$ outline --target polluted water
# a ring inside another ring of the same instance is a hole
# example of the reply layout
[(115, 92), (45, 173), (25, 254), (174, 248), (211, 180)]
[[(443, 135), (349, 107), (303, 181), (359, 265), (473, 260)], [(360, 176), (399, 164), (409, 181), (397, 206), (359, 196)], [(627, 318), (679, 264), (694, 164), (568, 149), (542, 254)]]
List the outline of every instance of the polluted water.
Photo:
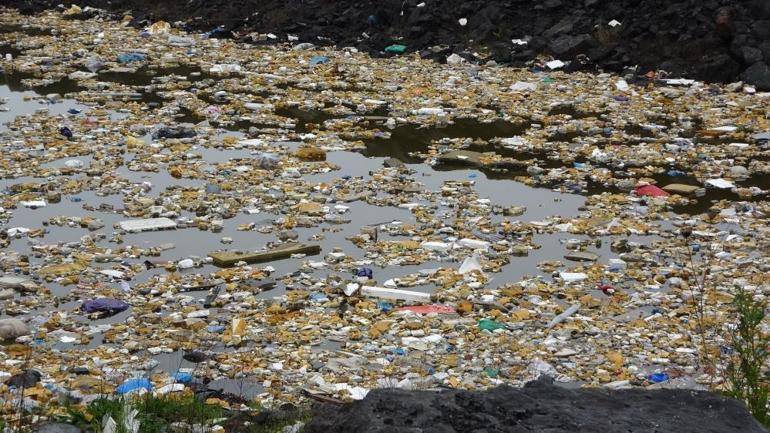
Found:
[[(203, 392), (209, 403), (236, 410), (255, 402), (266, 407), (315, 399), (356, 400), (376, 388), (484, 390), (503, 384), (519, 386), (546, 373), (565, 386), (703, 389), (724, 380), (724, 358), (702, 363), (701, 347), (729, 350), (730, 304), (739, 288), (763, 300), (770, 290), (768, 202), (770, 163), (770, 96), (750, 87), (610, 74), (565, 73), (548, 57), (524, 69), (464, 62), (442, 64), (399, 52), (375, 59), (352, 48), (317, 47), (282, 39), (274, 45), (254, 45), (187, 32), (161, 21), (139, 29), (98, 15), (72, 20), (67, 9), (26, 16), (0, 9), (0, 189), (0, 359), (0, 378), (36, 368), (41, 380), (22, 400), (29, 409), (53, 406), (61, 394), (83, 404), (115, 392)], [(10, 414), (17, 394), (7, 386), (0, 396)], [(702, 331), (695, 324), (700, 311), (712, 326)]]

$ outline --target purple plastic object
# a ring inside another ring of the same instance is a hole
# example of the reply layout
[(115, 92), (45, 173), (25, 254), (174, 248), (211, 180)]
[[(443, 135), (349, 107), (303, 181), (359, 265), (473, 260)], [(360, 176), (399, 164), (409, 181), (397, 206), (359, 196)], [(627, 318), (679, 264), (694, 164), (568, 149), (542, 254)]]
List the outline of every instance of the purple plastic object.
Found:
[(96, 299), (85, 301), (80, 308), (87, 313), (104, 312), (115, 314), (126, 310), (129, 308), (129, 304), (117, 299), (105, 298)]
[(356, 270), (356, 276), (361, 277), (365, 277), (371, 279), (373, 278), (373, 272), (371, 268), (363, 267)]

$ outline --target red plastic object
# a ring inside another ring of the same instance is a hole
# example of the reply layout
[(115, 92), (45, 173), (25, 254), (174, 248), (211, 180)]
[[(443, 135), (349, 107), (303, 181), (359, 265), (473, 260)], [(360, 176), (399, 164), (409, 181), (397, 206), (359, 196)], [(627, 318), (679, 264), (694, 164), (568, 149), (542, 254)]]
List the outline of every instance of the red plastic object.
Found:
[(420, 306), (407, 306), (398, 308), (396, 311), (409, 311), (420, 314), (440, 313), (447, 314), (456, 312), (454, 308), (442, 305), (422, 305)]
[(658, 187), (653, 185), (645, 185), (641, 186), (637, 186), (635, 189), (636, 193), (641, 196), (664, 197), (669, 196), (670, 194)]

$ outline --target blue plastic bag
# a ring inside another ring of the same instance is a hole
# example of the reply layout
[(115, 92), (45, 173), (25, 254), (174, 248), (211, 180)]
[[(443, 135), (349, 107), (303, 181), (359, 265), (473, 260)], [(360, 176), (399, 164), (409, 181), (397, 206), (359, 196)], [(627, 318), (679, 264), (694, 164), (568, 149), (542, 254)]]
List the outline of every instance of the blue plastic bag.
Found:
[(325, 293), (318, 292), (314, 292), (310, 294), (310, 298), (312, 301), (319, 302), (325, 302), (329, 300)]
[(137, 378), (128, 380), (116, 388), (116, 394), (126, 394), (143, 389), (150, 391), (152, 390), (152, 384), (149, 379), (143, 378)]
[(325, 64), (329, 62), (329, 58), (325, 56), (313, 56), (310, 61), (310, 64), (313, 65)]
[(175, 382), (178, 383), (188, 383), (192, 381), (192, 375), (191, 373), (181, 372), (177, 372), (174, 376)]
[(145, 54), (132, 52), (133, 53), (122, 54), (117, 57), (117, 63), (129, 63), (134, 62), (143, 61), (147, 58)]

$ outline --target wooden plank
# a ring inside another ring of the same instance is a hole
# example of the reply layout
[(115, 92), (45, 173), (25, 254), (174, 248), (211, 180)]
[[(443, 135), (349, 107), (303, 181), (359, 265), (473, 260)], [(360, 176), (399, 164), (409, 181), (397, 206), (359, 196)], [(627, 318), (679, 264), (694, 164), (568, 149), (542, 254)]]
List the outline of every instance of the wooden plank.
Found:
[(266, 262), (288, 258), (294, 254), (316, 255), (320, 253), (321, 249), (320, 245), (312, 245), (296, 243), (287, 243), (271, 250), (252, 252), (238, 252), (222, 251), (209, 253), (209, 257), (213, 258), (213, 263), (218, 266), (223, 267), (232, 266), (241, 261), (248, 263), (259, 263)]
[(661, 188), (665, 191), (673, 194), (677, 194), (685, 196), (697, 196), (703, 188), (697, 186), (681, 184), (670, 184)]
[(304, 394), (308, 397), (323, 403), (336, 404), (340, 404), (340, 405), (345, 403), (343, 400), (337, 399), (328, 395), (328, 394), (305, 387), (300, 388)]

